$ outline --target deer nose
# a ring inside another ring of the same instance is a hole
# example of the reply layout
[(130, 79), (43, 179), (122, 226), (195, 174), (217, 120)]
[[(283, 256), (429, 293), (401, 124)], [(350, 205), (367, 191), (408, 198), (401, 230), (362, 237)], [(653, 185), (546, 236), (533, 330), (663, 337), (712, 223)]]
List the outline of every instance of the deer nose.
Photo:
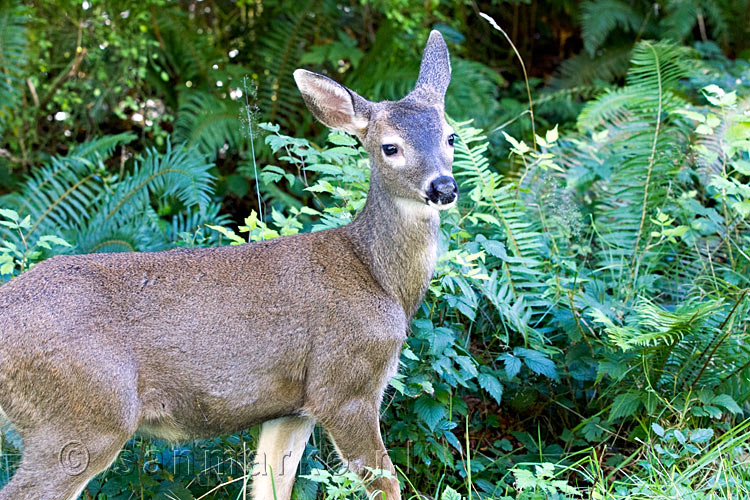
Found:
[(431, 182), (427, 192), (428, 201), (440, 205), (446, 205), (451, 203), (456, 200), (458, 193), (458, 187), (454, 178), (450, 176), (440, 176)]

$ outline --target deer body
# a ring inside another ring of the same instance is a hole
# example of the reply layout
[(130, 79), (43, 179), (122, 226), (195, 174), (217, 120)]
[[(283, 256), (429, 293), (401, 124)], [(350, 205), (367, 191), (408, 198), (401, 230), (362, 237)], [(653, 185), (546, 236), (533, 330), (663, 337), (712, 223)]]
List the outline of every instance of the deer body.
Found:
[[(53, 257), (0, 288), (0, 412), (16, 427), (25, 442), (21, 465), (9, 484), (0, 491), (0, 500), (66, 500), (76, 498), (90, 478), (110, 465), (125, 442), (137, 431), (173, 441), (230, 433), (263, 423), (258, 454), (274, 471), (255, 479), (254, 500), (289, 499), (298, 461), (315, 423), (325, 427), (348, 466), (363, 475), (365, 466), (393, 470), (379, 433), (379, 408), (387, 382), (395, 373), (410, 319), (421, 302), (434, 269), (439, 220), (438, 209), (455, 201), (455, 183), (446, 185), (451, 166), (442, 148), (426, 160), (440, 164), (402, 186), (404, 175), (427, 167), (400, 161), (386, 168), (387, 158), (374, 159), (366, 208), (352, 223), (341, 228), (237, 246), (134, 254), (100, 254)], [(406, 99), (398, 109), (391, 103), (371, 103), (317, 74), (294, 73), (307, 104), (323, 123), (358, 134), (373, 158), (379, 152), (384, 135), (401, 141), (402, 154), (441, 143), (447, 135), (440, 101)], [(380, 478), (371, 484), (392, 500), (401, 499), (397, 481)], [(448, 59), (441, 36), (434, 31), (424, 55)], [(413, 131), (415, 119), (433, 116), (419, 133)], [(72, 442), (78, 455), (65, 455)], [(428, 73), (424, 60), (420, 78)], [(351, 93), (349, 105), (342, 91)]]

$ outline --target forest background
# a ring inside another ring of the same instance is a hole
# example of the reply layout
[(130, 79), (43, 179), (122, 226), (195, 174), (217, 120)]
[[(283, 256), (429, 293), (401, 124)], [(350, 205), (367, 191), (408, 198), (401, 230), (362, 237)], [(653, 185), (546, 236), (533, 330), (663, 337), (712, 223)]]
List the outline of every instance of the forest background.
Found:
[[(591, 1), (483, 0), (309, 0), (44, 0), (33, 2), (0, 0), (0, 281), (7, 281), (52, 254), (148, 250), (241, 243), (344, 225), (364, 204), (368, 174), (366, 155), (352, 138), (314, 123), (290, 77), (298, 66), (326, 74), (371, 99), (399, 99), (413, 86), (427, 33), (438, 28), (450, 46), (453, 74), (445, 109), (458, 134), (454, 171), (463, 195), (457, 208), (443, 214), (438, 269), (416, 318), (382, 410), (384, 435), (407, 497), (493, 499), (750, 498), (750, 296), (750, 3), (736, 0)], [(251, 451), (258, 429), (180, 446), (134, 437), (111, 469), (90, 483), (84, 498), (242, 499), (252, 472)], [(305, 453), (294, 499), (345, 498), (362, 494), (359, 480), (338, 470), (326, 437), (317, 430)], [(10, 430), (2, 437), (0, 484), (13, 473), (20, 442)]]

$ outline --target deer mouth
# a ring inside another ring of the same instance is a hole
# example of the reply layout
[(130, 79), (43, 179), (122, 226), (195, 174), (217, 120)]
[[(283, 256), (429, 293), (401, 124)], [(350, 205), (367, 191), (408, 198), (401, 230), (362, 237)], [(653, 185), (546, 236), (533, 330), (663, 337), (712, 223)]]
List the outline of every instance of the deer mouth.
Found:
[(435, 201), (435, 202), (426, 197), (425, 198), (425, 204), (435, 209), (440, 211), (445, 210), (452, 208), (456, 205), (457, 201), (457, 195), (453, 200), (446, 203), (440, 200)]

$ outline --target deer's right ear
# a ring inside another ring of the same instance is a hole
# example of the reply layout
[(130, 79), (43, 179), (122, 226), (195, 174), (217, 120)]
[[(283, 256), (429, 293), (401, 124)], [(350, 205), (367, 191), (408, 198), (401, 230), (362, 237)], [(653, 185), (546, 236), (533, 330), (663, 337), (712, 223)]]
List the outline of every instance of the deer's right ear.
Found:
[(331, 128), (359, 136), (363, 134), (369, 122), (370, 110), (370, 102), (331, 79), (322, 75), (301, 69), (297, 69), (293, 74), (298, 87), (308, 108), (319, 121)]

